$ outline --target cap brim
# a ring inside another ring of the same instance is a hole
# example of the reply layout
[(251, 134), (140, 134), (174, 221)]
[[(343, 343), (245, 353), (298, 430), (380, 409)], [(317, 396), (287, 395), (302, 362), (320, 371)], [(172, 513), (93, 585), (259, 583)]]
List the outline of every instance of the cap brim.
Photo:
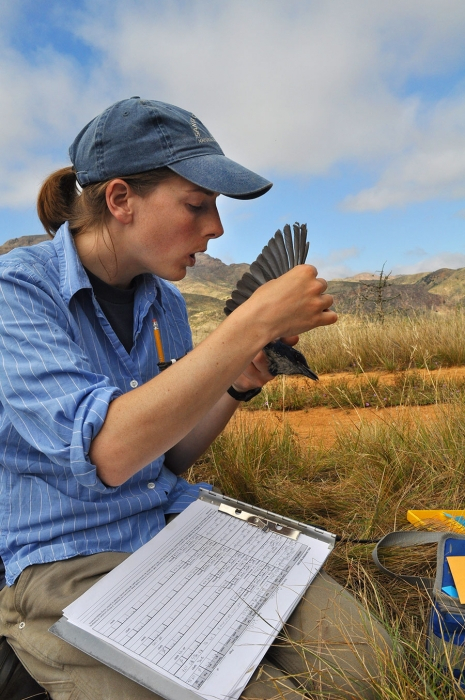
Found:
[(272, 187), (272, 183), (264, 178), (222, 155), (218, 154), (210, 154), (185, 159), (168, 165), (170, 169), (191, 182), (208, 190), (219, 193), (232, 198), (241, 199), (252, 199), (263, 195)]

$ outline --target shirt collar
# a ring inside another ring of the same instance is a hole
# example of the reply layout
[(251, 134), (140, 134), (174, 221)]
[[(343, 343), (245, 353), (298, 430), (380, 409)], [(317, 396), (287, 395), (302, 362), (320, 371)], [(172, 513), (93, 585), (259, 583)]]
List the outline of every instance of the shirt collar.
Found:
[[(57, 254), (59, 262), (60, 286), (60, 290), (62, 297), (68, 305), (72, 297), (79, 291), (86, 288), (93, 289), (91, 284), (77, 252), (73, 237), (66, 222), (57, 231), (53, 241)], [(145, 297), (155, 299), (163, 306), (163, 297), (161, 281), (155, 275), (147, 274), (143, 274), (140, 287), (143, 287)]]

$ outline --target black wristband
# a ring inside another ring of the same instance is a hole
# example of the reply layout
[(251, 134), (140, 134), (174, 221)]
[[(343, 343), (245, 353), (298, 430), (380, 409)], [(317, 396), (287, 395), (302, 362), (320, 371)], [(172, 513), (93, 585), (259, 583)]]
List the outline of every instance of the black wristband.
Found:
[(255, 388), (244, 392), (240, 392), (236, 390), (231, 386), (226, 392), (233, 398), (238, 401), (242, 401), (246, 402), (249, 401), (260, 393), (262, 389), (261, 387)]

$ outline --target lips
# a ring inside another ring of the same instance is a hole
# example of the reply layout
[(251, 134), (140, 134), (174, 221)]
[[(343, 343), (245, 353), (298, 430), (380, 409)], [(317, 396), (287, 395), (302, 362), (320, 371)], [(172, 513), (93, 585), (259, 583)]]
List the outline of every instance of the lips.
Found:
[(196, 256), (198, 253), (202, 253), (206, 252), (206, 247), (205, 249), (198, 251), (195, 252), (197, 253), (192, 253), (188, 255), (192, 261), (194, 265), (196, 261)]

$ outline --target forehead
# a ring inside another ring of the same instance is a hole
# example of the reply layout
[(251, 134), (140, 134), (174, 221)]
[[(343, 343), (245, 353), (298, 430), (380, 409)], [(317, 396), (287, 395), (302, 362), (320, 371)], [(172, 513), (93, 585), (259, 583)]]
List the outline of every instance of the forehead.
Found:
[(212, 197), (218, 197), (219, 193), (212, 191), (195, 184), (176, 174), (173, 178), (171, 178), (166, 182), (170, 183), (183, 191), (187, 194), (194, 194), (198, 193), (206, 195)]

